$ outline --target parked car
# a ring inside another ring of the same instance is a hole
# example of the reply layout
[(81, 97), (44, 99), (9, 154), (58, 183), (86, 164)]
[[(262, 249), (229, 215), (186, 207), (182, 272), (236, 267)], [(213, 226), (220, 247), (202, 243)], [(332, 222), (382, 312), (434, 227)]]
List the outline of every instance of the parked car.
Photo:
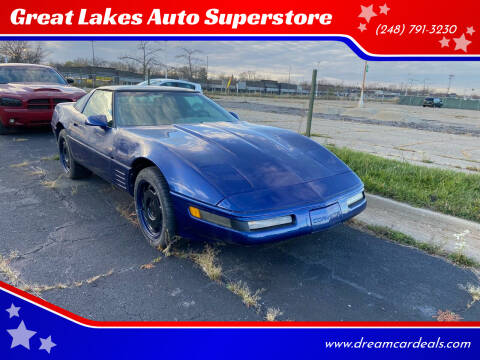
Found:
[(48, 66), (29, 64), (0, 64), (0, 134), (7, 134), (16, 128), (21, 128), (50, 125), (54, 108), (57, 104), (65, 102), (74, 102), (85, 95), (85, 91), (69, 85), (74, 81), (70, 79), (66, 79), (53, 68)]
[(202, 89), (200, 84), (182, 80), (170, 79), (151, 79), (149, 85), (147, 80), (138, 84), (138, 85), (143, 86), (147, 85), (160, 86), (169, 86), (189, 89), (194, 90), (201, 92), (202, 92)]
[(205, 238), (244, 243), (258, 243), (278, 240), (323, 230), (359, 214), (366, 206), (363, 183), (356, 174), (332, 153), (313, 140), (288, 130), (252, 124), (239, 120), (238, 115), (228, 112), (198, 92), (181, 88), (146, 86), (112, 86), (99, 88), (76, 102), (59, 104), (55, 109), (51, 125), (57, 139), (61, 163), (66, 175), (74, 180), (94, 173), (134, 196), (137, 217), (143, 235), (155, 247), (166, 247), (175, 235), (188, 238)]
[(442, 99), (438, 98), (428, 97), (424, 99), (423, 104), (422, 106), (425, 107), (439, 107), (439, 108), (443, 106), (443, 102)]

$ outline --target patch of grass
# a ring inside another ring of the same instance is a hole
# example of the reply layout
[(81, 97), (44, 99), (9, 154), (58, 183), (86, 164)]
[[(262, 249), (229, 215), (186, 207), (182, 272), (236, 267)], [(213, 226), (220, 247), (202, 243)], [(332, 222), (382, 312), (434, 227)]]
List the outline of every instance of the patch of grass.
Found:
[(149, 269), (153, 269), (154, 268), (156, 263), (160, 262), (162, 259), (162, 257), (157, 257), (150, 262), (146, 264), (141, 265), (140, 268), (141, 269), (145, 270)]
[(386, 227), (366, 224), (357, 220), (349, 221), (350, 225), (364, 231), (370, 232), (377, 236), (405, 245), (417, 248), (429, 254), (443, 257), (460, 266), (469, 267), (480, 269), (480, 263), (460, 253), (449, 253), (438, 246), (417, 241), (410, 236)]
[(45, 161), (52, 160), (59, 160), (59, 156), (57, 153), (56, 155), (46, 156), (47, 157), (43, 157), (39, 160)]
[(277, 308), (268, 308), (267, 311), (265, 319), (267, 321), (272, 321), (272, 322), (277, 320), (277, 317), (283, 315), (283, 312), (279, 311), (281, 310)]
[(470, 283), (469, 282), (466, 286), (462, 285), (459, 286), (461, 289), (466, 291), (471, 295), (472, 299), (472, 300), (467, 306), (467, 308), (469, 308), (475, 303), (479, 301), (480, 301), (480, 286), (477, 286)]
[(134, 204), (132, 203), (128, 205), (117, 205), (116, 210), (119, 214), (127, 220), (133, 225), (135, 226), (139, 226), (139, 225), (136, 214)]
[(155, 265), (151, 263), (146, 263), (148, 264), (144, 264), (140, 266), (140, 269), (145, 270), (147, 270), (155, 268)]
[(99, 280), (99, 279), (107, 277), (113, 274), (113, 269), (112, 269), (106, 273), (98, 275), (93, 276), (87, 279), (70, 283), (59, 283), (52, 285), (27, 284), (26, 284), (19, 289), (30, 292), (40, 293), (46, 291), (58, 289), (64, 289), (85, 286), (83, 285), (91, 284)]
[(62, 173), (57, 179), (53, 180), (47, 180), (41, 181), (41, 184), (46, 187), (49, 188), (53, 189), (57, 188), (58, 182), (62, 177), (63, 175)]
[[(311, 137), (319, 137), (323, 138), (332, 139), (332, 137), (328, 135), (319, 133), (311, 133)], [(306, 136), (306, 133), (302, 133), (302, 135)]]
[(358, 174), (365, 184), (366, 191), (410, 204), (414, 206), (421, 207), (473, 221), (480, 222), (480, 175), (463, 173), (459, 172), (416, 165), (400, 161), (387, 159), (377, 156), (344, 148), (340, 148), (333, 146), (327, 146), (333, 152)]
[(188, 255), (201, 269), (210, 279), (216, 281), (220, 281), (222, 276), (222, 267), (218, 263), (216, 256), (218, 251), (213, 248), (207, 244), (204, 248), (203, 252), (199, 253), (191, 253)]
[(247, 284), (241, 281), (237, 282), (230, 282), (226, 285), (227, 289), (233, 293), (241, 298), (243, 303), (248, 307), (253, 307), (259, 310), (260, 306), (259, 302), (261, 299), (260, 294), (262, 291), (261, 289), (257, 290), (253, 294)]
[(44, 169), (40, 168), (36, 168), (30, 172), (29, 171), (29, 175), (34, 176), (39, 176), (43, 177), (46, 176), (46, 171)]
[(480, 172), (480, 168), (478, 167), (467, 166), (466, 169), (470, 171), (479, 172)]
[(442, 256), (444, 256), (452, 262), (458, 265), (469, 267), (480, 268), (480, 264), (474, 260), (470, 258), (469, 258), (463, 254), (459, 253), (449, 253), (445, 255)]
[(73, 187), (72, 185), (71, 191), (71, 195), (73, 196), (77, 194), (78, 192), (78, 185), (74, 185)]
[(11, 261), (17, 257), (18, 256), (16, 252), (13, 252), (6, 257), (0, 255), (0, 274), (4, 275), (9, 283), (14, 286), (18, 286), (20, 282), (20, 280), (19, 273), (15, 270), (12, 269), (10, 265)]
[(463, 318), (459, 315), (449, 310), (441, 311), (443, 310), (438, 310), (437, 315), (432, 317), (438, 321), (441, 322), (455, 322), (463, 320)]
[(434, 163), (434, 162), (428, 159), (422, 159), (421, 162), (430, 164)]
[(23, 161), (23, 162), (15, 164), (10, 165), (10, 167), (15, 168), (24, 167), (30, 165), (30, 162), (26, 161)]
[(182, 238), (176, 236), (173, 241), (169, 243), (165, 249), (159, 249), (164, 255), (166, 257), (174, 256), (178, 258), (190, 260), (197, 264), (205, 275), (211, 279), (219, 283), (222, 281), (222, 268), (217, 259), (218, 250), (206, 244), (202, 252), (185, 251), (174, 245)]

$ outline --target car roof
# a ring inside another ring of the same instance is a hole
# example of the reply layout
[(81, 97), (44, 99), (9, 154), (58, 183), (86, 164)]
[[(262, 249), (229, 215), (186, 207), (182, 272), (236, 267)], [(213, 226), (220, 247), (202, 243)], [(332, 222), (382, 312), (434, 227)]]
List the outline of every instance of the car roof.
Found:
[(182, 88), (166, 86), (138, 85), (130, 86), (132, 85), (119, 85), (115, 86), (103, 86), (96, 89), (99, 90), (122, 91), (157, 91), (180, 92), (187, 92), (198, 93), (198, 91), (191, 89)]
[(152, 78), (154, 79), (150, 79), (150, 81), (160, 81), (175, 82), (179, 82), (188, 84), (197, 85), (199, 84), (192, 82), (184, 80), (177, 79), (161, 78)]
[(36, 64), (18, 63), (0, 63), (0, 67), (29, 67), (48, 68), (52, 68), (51, 66)]

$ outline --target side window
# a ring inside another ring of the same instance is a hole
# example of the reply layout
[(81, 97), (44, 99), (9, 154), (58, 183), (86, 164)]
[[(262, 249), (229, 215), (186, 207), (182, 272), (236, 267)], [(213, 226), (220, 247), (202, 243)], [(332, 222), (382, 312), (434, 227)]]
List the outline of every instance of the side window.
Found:
[(88, 117), (94, 115), (106, 115), (109, 126), (113, 126), (113, 117), (112, 106), (113, 92), (109, 91), (101, 90), (96, 90), (92, 95), (89, 100), (83, 111), (83, 114)]
[(181, 88), (185, 88), (195, 90), (195, 86), (190, 84), (184, 83), (176, 83), (175, 86)]
[(84, 95), (84, 96), (77, 100), (77, 101), (74, 106), (76, 110), (82, 112), (83, 109), (85, 105), (89, 98), (90, 94), (91, 93), (88, 93)]

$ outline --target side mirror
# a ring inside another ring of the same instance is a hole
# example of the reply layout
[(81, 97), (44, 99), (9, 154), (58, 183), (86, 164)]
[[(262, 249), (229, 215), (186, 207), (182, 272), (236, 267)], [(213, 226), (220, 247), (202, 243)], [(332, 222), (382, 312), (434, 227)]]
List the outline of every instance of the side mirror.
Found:
[(100, 127), (104, 129), (108, 127), (108, 123), (107, 118), (105, 115), (91, 115), (93, 116), (89, 116), (85, 122), (85, 125), (90, 126), (96, 126)]
[(230, 114), (238, 120), (240, 120), (240, 118), (238, 114), (234, 112), (230, 112)]
[(74, 79), (70, 78), (67, 78), (66, 80), (68, 84), (73, 84), (75, 82)]

